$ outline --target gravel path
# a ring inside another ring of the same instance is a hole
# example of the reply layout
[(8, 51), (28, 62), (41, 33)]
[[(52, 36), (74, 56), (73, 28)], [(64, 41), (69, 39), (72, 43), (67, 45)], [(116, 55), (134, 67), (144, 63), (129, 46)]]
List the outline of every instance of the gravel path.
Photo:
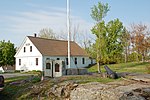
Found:
[(29, 76), (34, 74), (28, 74), (16, 73), (3, 73), (5, 74), (0, 74), (1, 75), (5, 76), (3, 77), (5, 78), (9, 78), (21, 76)]
[(150, 74), (137, 74), (136, 73), (128, 75), (130, 76), (130, 79), (138, 81), (146, 82), (150, 82)]

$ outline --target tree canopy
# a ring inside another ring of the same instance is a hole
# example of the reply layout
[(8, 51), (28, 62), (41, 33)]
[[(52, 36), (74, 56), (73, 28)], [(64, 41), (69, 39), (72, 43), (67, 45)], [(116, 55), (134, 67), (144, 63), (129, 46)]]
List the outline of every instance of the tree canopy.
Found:
[[(131, 29), (132, 27), (131, 34), (131, 39), (133, 51), (135, 51), (142, 56), (142, 61), (146, 60), (145, 59), (148, 55), (150, 47), (150, 33), (147, 26), (143, 24), (132, 24)], [(139, 60), (139, 55), (137, 59)]]
[(105, 43), (104, 41), (105, 41), (104, 37), (103, 36), (105, 33), (105, 28), (106, 30), (105, 25), (105, 21), (104, 23), (103, 19), (107, 14), (108, 10), (109, 12), (109, 7), (107, 3), (105, 4), (100, 3), (102, 2), (98, 2), (98, 5), (94, 5), (91, 9), (91, 17), (94, 18), (92, 19), (96, 21), (96, 25), (93, 27), (92, 32), (92, 33), (96, 35), (97, 39), (96, 40), (96, 47), (95, 45), (97, 54), (97, 58), (96, 61), (97, 59), (98, 70), (99, 74), (101, 72), (100, 67), (100, 62), (102, 57), (103, 49), (102, 49)]
[(150, 31), (149, 31), (147, 26), (142, 24), (133, 24), (130, 31), (128, 30), (124, 27), (122, 22), (118, 19), (116, 19), (108, 21), (108, 23), (105, 22), (104, 17), (106, 17), (107, 13), (110, 9), (109, 5), (107, 3), (105, 4), (98, 2), (98, 4), (93, 6), (91, 10), (91, 16), (94, 21), (96, 21), (95, 25), (93, 26), (91, 30), (94, 35), (96, 36), (95, 43), (88, 48), (89, 53), (95, 57), (96, 55), (97, 64), (98, 68), (98, 72), (102, 72), (100, 70), (100, 64), (115, 63), (131, 61), (143, 61), (146, 59), (150, 59)]
[(9, 41), (8, 42), (2, 41), (0, 41), (0, 66), (14, 65), (15, 64), (15, 60), (14, 56), (16, 52), (16, 49), (14, 48), (14, 44)]
[(101, 20), (106, 16), (108, 11), (109, 11), (110, 8), (108, 4), (109, 3), (103, 4), (100, 2), (98, 2), (98, 5), (94, 5), (91, 9), (91, 17), (97, 22), (103, 21)]
[(51, 28), (45, 28), (41, 29), (38, 35), (39, 35), (39, 37), (43, 38), (52, 39), (56, 39), (56, 35)]
[[(100, 56), (98, 60), (102, 63), (116, 63), (120, 61), (117, 59), (121, 59), (120, 56), (122, 54), (123, 50), (123, 43), (122, 39), (123, 31), (124, 28), (122, 22), (119, 21), (119, 19), (114, 19), (116, 20), (109, 21), (106, 25), (103, 20), (102, 22), (101, 22), (95, 25), (92, 30), (92, 33), (96, 35), (97, 39), (96, 40), (95, 46), (96, 44), (96, 46), (99, 50)], [(99, 33), (99, 30), (101, 30), (101, 33)]]

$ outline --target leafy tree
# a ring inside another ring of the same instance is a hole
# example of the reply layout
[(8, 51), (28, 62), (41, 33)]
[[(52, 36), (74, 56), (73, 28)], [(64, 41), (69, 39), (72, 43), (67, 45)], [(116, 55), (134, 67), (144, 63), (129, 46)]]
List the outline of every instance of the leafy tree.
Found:
[[(97, 53), (101, 55), (97, 58), (97, 60), (101, 61), (99, 62), (103, 64), (110, 63), (116, 63), (121, 62), (122, 58), (123, 48), (125, 44), (125, 41), (123, 41), (123, 35), (125, 35), (124, 30), (124, 28), (122, 22), (119, 21), (119, 19), (115, 19), (115, 20), (110, 21), (105, 25), (104, 21), (103, 21), (99, 23), (93, 27), (92, 32), (99, 38), (96, 40), (96, 44), (95, 44), (98, 50), (100, 51)], [(102, 32), (100, 33), (99, 34), (99, 29)]]
[(4, 65), (3, 57), (3, 53), (2, 53), (4, 46), (4, 41), (0, 41), (0, 66)]
[(16, 49), (14, 48), (14, 44), (9, 41), (8, 42), (2, 41), (0, 41), (0, 64), (1, 66), (14, 65), (15, 64), (15, 60), (14, 56), (16, 52)]
[(98, 2), (98, 5), (94, 5), (91, 10), (92, 10), (91, 16), (97, 23), (102, 21), (103, 19), (107, 14), (107, 11), (108, 13), (110, 6), (109, 8), (108, 3), (104, 4), (103, 4), (100, 2)]
[(125, 27), (123, 30), (123, 34), (121, 39), (124, 49), (124, 62), (126, 63), (128, 61), (128, 57), (130, 49), (131, 40), (131, 36), (129, 32)]
[(38, 35), (39, 35), (39, 37), (43, 38), (52, 39), (56, 39), (57, 38), (55, 34), (52, 29), (48, 28), (45, 28), (41, 29)]
[(145, 59), (148, 60), (150, 59), (150, 32), (149, 34), (148, 32), (149, 36), (148, 35), (145, 39), (145, 44), (146, 48), (145, 53)]
[(101, 51), (103, 50), (103, 46), (105, 46), (101, 43), (104, 43), (104, 39), (101, 38), (103, 37), (102, 34), (104, 33), (105, 29), (104, 24), (105, 24), (103, 20), (103, 18), (107, 15), (107, 11), (108, 12), (110, 7), (109, 7), (107, 3), (105, 4), (100, 3), (102, 2), (98, 2), (98, 5), (94, 5), (91, 9), (91, 17), (94, 18), (92, 19), (96, 21), (96, 25), (93, 27), (92, 32), (92, 33), (96, 35), (97, 39), (96, 37), (96, 45), (95, 45), (97, 53), (97, 60), (98, 72), (101, 73), (100, 67), (100, 63), (102, 56)]
[(140, 55), (136, 52), (132, 52), (132, 53), (128, 55), (128, 58), (130, 62), (135, 62), (136, 60), (136, 62), (142, 59), (141, 55)]
[(92, 29), (92, 33), (96, 35), (97, 39), (96, 40), (95, 46), (97, 51), (97, 60), (99, 64), (97, 65), (99, 65), (104, 62), (107, 62), (106, 47), (106, 29), (105, 22), (103, 21), (101, 22), (100, 22), (93, 27)]
[[(134, 51), (135, 51), (142, 56), (142, 60), (143, 62), (148, 54), (148, 50), (150, 47), (150, 43), (149, 38), (150, 32), (148, 30), (146, 25), (140, 24), (136, 24), (138, 25), (134, 24), (130, 27), (132, 28), (131, 35), (131, 39), (133, 50)], [(138, 58), (136, 59), (139, 59), (139, 55)]]
[(113, 20), (109, 22), (108, 23), (106, 26), (107, 30), (106, 39), (106, 52), (108, 56), (109, 59), (108, 59), (110, 63), (115, 63), (120, 62), (121, 57), (123, 50), (123, 44), (124, 42), (122, 40), (123, 33), (124, 29), (123, 31), (124, 28), (122, 22), (119, 21), (119, 19), (114, 19), (116, 20)]
[(93, 42), (92, 44), (90, 40), (89, 39), (86, 43), (86, 41), (84, 42), (85, 46), (84, 48), (88, 54), (91, 58), (96, 58), (95, 45)]

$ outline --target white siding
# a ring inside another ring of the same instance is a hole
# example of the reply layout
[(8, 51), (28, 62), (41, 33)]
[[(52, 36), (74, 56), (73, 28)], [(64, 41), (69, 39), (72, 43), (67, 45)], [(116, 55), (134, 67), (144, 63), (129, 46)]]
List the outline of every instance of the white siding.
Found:
[[(16, 70), (23, 70), (25, 67), (28, 71), (35, 70), (42, 70), (42, 57), (19, 57), (17, 58), (16, 59)], [(36, 65), (36, 58), (38, 58), (38, 65)], [(19, 59), (21, 59), (21, 65), (19, 65)]]
[[(41, 54), (33, 44), (27, 37), (24, 42), (21, 46), (19, 50), (18, 51), (15, 56), (16, 58), (16, 70), (22, 70), (20, 69), (24, 67), (27, 68), (27, 70), (42, 70), (42, 56)], [(38, 58), (38, 65), (36, 65), (36, 58)], [(32, 52), (30, 52), (30, 46), (32, 46)], [(21, 59), (21, 65), (19, 65), (19, 59)], [(26, 49), (25, 53), (24, 51), (24, 46)]]
[[(28, 37), (27, 36), (25, 40), (17, 52), (15, 56), (16, 57), (20, 57), (33, 56), (43, 56), (41, 54), (31, 41), (30, 41)], [(30, 52), (30, 46), (32, 46), (32, 52)], [(24, 46), (26, 48), (26, 52), (24, 52)]]
[[(87, 67), (90, 63), (91, 65), (91, 59), (90, 61), (89, 57), (85, 57), (73, 56), (75, 57), (71, 57), (71, 68), (78, 68)], [(57, 60), (57, 58), (61, 58), (59, 59), (65, 61), (66, 68), (68, 68), (68, 65), (66, 65), (66, 61), (67, 55), (66, 57), (62, 56), (61, 57), (59, 56), (54, 56), (56, 57), (52, 56), (54, 57), (50, 56), (44, 56), (44, 60), (43, 58), (44, 62), (43, 61), (44, 65), (45, 66), (46, 66), (45, 63), (47, 58), (51, 59), (52, 60)], [(85, 60), (85, 62), (86, 63), (82, 64), (82, 58), (86, 59)], [(77, 58), (77, 64), (75, 64), (74, 59)]]

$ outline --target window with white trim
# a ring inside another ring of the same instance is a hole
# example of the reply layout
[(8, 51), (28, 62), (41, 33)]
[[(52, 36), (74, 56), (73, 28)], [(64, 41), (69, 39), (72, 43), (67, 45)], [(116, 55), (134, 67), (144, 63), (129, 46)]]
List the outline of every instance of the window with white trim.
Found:
[(26, 52), (26, 47), (24, 47), (24, 52)]
[(68, 58), (66, 58), (66, 65), (68, 65)]
[(19, 59), (19, 65), (21, 65), (21, 59)]
[(85, 58), (82, 58), (82, 64), (85, 64)]
[(75, 64), (77, 64), (77, 58), (75, 58)]
[(46, 63), (46, 69), (51, 69), (51, 63)]
[(30, 46), (30, 52), (32, 52), (32, 46)]
[(38, 58), (36, 58), (36, 65), (38, 65)]
[(57, 62), (55, 65), (55, 72), (60, 72), (60, 66)]

